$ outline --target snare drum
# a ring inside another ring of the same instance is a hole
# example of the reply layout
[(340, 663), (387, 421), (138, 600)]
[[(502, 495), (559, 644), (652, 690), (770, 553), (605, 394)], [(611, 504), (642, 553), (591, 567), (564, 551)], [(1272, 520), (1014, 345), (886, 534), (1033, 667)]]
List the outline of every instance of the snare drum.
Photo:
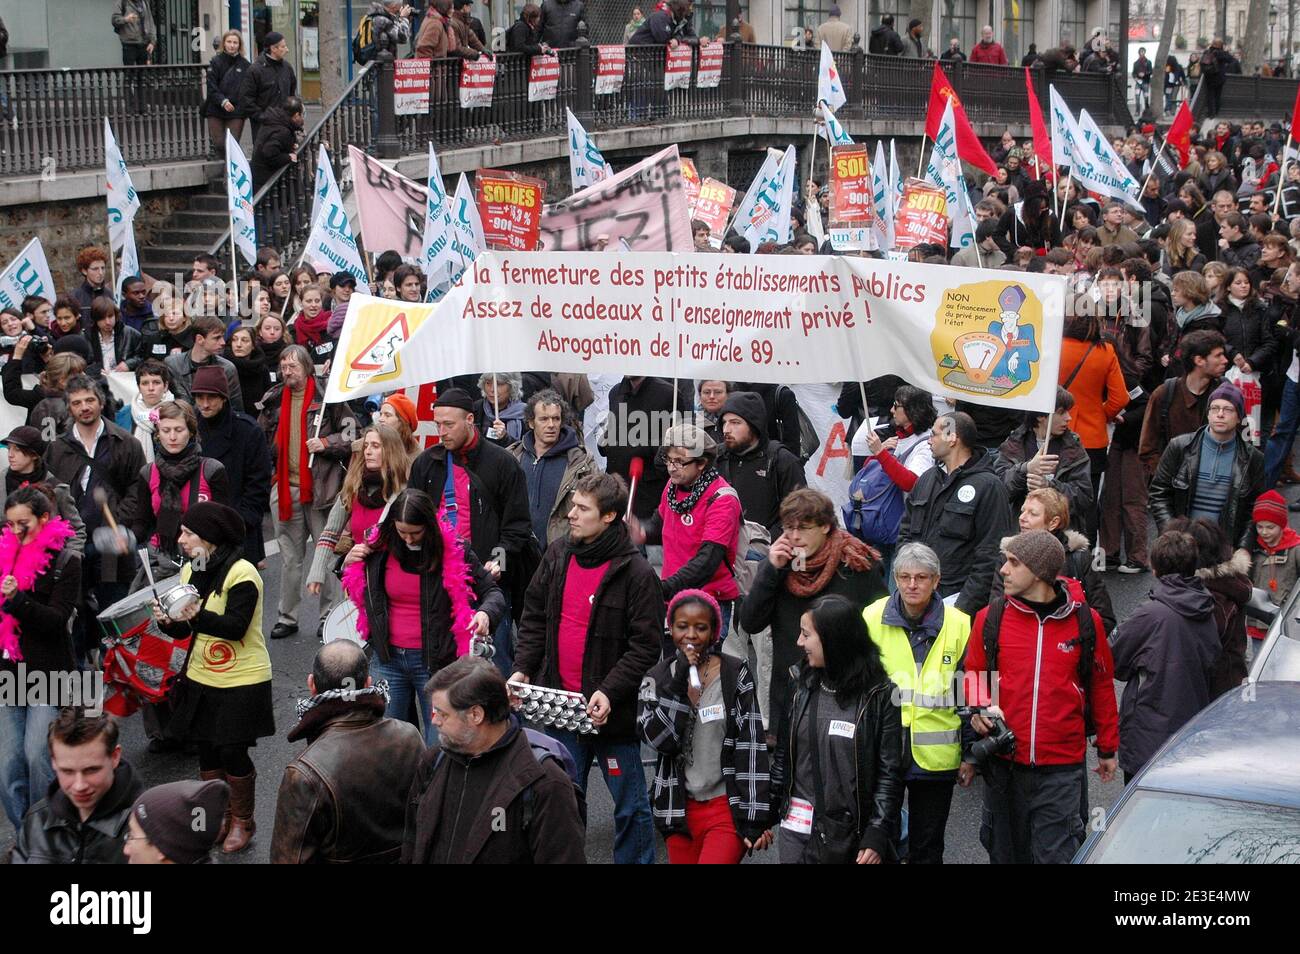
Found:
[[(151, 605), (154, 598), (153, 588), (146, 586), (100, 612), (97, 617), (104, 637), (116, 639), (128, 638), (137, 633), (143, 624), (151, 624), (147, 627), (157, 632), (157, 626), (153, 622)], [(165, 606), (169, 592), (184, 585), (178, 575), (157, 582), (156, 588), (160, 600)]]
[(323, 635), (323, 640), (326, 644), (338, 640), (348, 640), (364, 647), (365, 643), (357, 628), (358, 608), (349, 600), (344, 600), (334, 607), (326, 618)]
[[(151, 605), (154, 598), (153, 589), (146, 587), (113, 604), (98, 615), (104, 649), (105, 709), (118, 716), (128, 716), (142, 704), (155, 703), (165, 698), (171, 681), (183, 669), (191, 642), (191, 638), (175, 639), (163, 632), (154, 620)], [(183, 585), (178, 575), (158, 582), (156, 589), (163, 600)]]

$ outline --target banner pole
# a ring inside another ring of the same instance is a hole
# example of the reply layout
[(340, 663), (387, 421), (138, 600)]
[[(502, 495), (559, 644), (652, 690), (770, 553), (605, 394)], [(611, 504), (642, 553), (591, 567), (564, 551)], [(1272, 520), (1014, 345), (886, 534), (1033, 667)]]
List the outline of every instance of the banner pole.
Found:
[(922, 173), (925, 148), (929, 136), (923, 136), (920, 148), (920, 154), (918, 158), (918, 167), (916, 175), (916, 178), (920, 178)]
[(1288, 133), (1287, 141), (1284, 145), (1283, 154), (1283, 161), (1279, 173), (1277, 192), (1274, 203), (1273, 214), (1277, 215), (1281, 204), (1281, 200), (1285, 185), (1285, 177), (1287, 170), (1289, 156), (1288, 154), (1293, 141), (1294, 129)]

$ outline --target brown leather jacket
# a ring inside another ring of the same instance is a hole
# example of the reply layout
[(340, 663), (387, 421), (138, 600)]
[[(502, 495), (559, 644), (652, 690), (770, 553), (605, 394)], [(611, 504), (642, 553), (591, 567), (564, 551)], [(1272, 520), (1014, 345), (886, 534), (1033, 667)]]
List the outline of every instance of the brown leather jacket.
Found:
[(325, 699), (308, 711), (288, 735), (289, 742), (307, 738), (309, 746), (286, 767), (278, 794), (270, 860), (274, 864), (351, 863), (395, 863), (399, 858), (404, 834), (406, 799), (425, 749), (419, 730), (409, 723), (384, 717), (385, 699), (376, 691), (361, 691), (354, 700)]

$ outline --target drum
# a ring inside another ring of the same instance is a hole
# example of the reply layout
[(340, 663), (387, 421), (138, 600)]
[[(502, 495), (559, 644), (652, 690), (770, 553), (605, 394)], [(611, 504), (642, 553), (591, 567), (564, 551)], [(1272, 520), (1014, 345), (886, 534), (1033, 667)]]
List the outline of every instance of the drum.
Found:
[(336, 640), (348, 640), (362, 646), (366, 645), (357, 628), (358, 608), (349, 600), (343, 600), (331, 610), (326, 619), (323, 634), (323, 643), (329, 643)]
[[(128, 716), (143, 704), (156, 703), (166, 698), (170, 683), (185, 666), (191, 638), (175, 639), (160, 629), (153, 617), (151, 606), (154, 596), (153, 588), (146, 587), (113, 604), (98, 615), (104, 649), (105, 709), (115, 715)], [(181, 583), (179, 575), (159, 582), (156, 587), (160, 600), (166, 600), (172, 593), (191, 588)]]
[(193, 586), (186, 583), (171, 589), (165, 593), (160, 593), (160, 603), (164, 612), (171, 620), (178, 621), (184, 618), (184, 613), (191, 607), (198, 603), (201, 599), (198, 590)]
[[(98, 614), (97, 618), (104, 636), (111, 639), (129, 638), (139, 632), (142, 627), (158, 632), (157, 627), (153, 622), (151, 604), (154, 598), (154, 590), (147, 586), (113, 604)], [(197, 596), (197, 592), (183, 583), (178, 575), (157, 582), (156, 589), (160, 600), (165, 608), (168, 595), (174, 589), (184, 586)]]

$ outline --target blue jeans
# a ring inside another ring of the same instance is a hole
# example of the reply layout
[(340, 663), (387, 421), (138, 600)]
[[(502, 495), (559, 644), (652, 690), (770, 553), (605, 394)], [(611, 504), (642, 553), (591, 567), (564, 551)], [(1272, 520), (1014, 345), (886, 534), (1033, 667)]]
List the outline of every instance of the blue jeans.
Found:
[(376, 655), (371, 662), (371, 673), (376, 682), (383, 679), (388, 681), (390, 695), (384, 716), (408, 721), (413, 701), (418, 702), (418, 710), (425, 743), (430, 746), (438, 739), (438, 733), (431, 720), (431, 705), (429, 695), (423, 690), (432, 674), (423, 663), (423, 650), (396, 648), (390, 648), (390, 662), (384, 663)]
[(1300, 420), (1300, 388), (1287, 377), (1283, 388), (1279, 415), (1276, 425), (1268, 439), (1265, 450), (1265, 489), (1273, 489), (1278, 481), (1284, 466), (1290, 456)]
[(615, 864), (653, 864), (655, 860), (654, 831), (645, 777), (640, 758), (640, 746), (636, 741), (614, 742), (606, 741), (598, 734), (580, 735), (569, 730), (547, 729), (548, 734), (563, 744), (575, 759), (583, 790), (585, 795), (592, 758), (596, 758), (614, 802), (615, 839), (613, 852)]
[(510, 599), (503, 589), (502, 593), (505, 598), (506, 606), (504, 616), (492, 635), (495, 652), (492, 661), (507, 680), (513, 672), (513, 649), (512, 644), (513, 624)]
[(19, 828), (29, 808), (44, 798), (54, 778), (47, 742), (48, 729), (59, 711), (55, 706), (6, 706), (0, 706), (0, 794), (5, 812), (15, 829)]
[(894, 556), (898, 548), (898, 543), (892, 544), (880, 544), (875, 547), (881, 555), (881, 569), (885, 579), (888, 593), (892, 595), (897, 591), (897, 585), (892, 572)]

